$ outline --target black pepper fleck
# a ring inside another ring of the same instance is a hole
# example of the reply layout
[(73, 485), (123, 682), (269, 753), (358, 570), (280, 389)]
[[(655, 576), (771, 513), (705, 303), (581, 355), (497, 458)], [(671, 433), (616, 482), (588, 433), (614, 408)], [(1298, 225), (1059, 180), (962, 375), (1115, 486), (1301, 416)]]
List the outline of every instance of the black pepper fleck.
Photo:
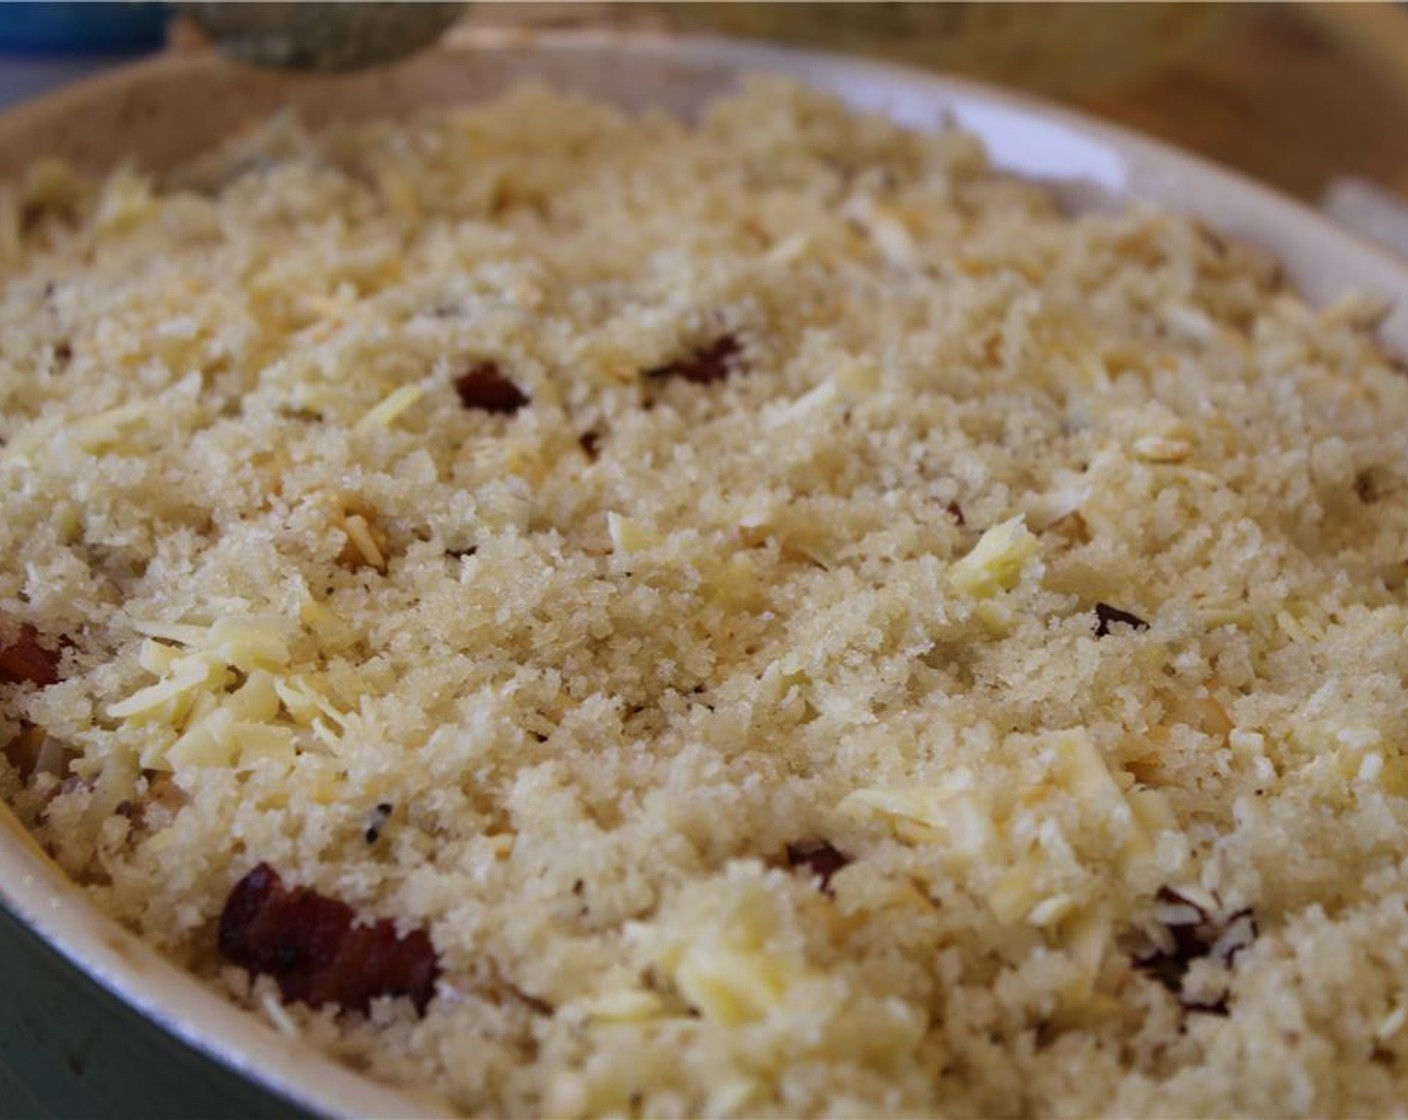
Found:
[(371, 812), (369, 823), (364, 832), (365, 842), (370, 845), (378, 841), (386, 824), (389, 820), (394, 811), (394, 805), (389, 802), (379, 802)]

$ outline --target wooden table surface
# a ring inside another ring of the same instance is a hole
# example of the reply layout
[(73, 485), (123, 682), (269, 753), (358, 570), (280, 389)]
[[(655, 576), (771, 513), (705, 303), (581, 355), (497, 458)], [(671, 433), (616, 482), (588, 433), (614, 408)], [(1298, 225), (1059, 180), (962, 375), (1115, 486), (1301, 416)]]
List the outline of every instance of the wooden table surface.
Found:
[(1332, 176), (1358, 174), (1408, 198), (1408, 6), (1385, 4), (1271, 5), (1197, 57), (1149, 76), (1112, 86), (1075, 90), (1062, 98), (1075, 106), (1151, 134), (1252, 175), (1306, 200), (1317, 201)]

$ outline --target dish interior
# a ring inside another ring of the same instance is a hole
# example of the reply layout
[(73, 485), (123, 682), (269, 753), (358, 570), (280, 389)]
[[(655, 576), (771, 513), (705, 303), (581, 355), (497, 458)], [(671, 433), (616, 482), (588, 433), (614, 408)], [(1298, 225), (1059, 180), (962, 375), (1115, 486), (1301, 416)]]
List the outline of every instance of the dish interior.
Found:
[[(737, 44), (601, 37), (545, 38), (526, 44), (462, 44), (385, 75), (307, 82), (242, 72), (201, 57), (162, 62), (23, 110), (0, 123), (0, 163), (11, 169), (41, 154), (62, 154), (82, 167), (103, 168), (136, 151), (151, 169), (166, 170), (275, 107), (294, 106), (313, 128), (339, 121), (484, 100), (528, 77), (629, 108), (648, 106), (689, 118), (752, 69), (795, 75), (913, 127), (930, 128), (951, 116), (985, 140), (998, 167), (1053, 182), (1066, 206), (1107, 211), (1120, 196), (1146, 197), (1201, 216), (1223, 234), (1275, 252), (1313, 302), (1351, 287), (1391, 297), (1405, 289), (1399, 267), (1284, 200), (1140, 140), (974, 87), (879, 66)], [(289, 1095), (337, 1110), (404, 1110), (406, 1098), (365, 1086), (342, 1069), (320, 1064), (314, 1078), (296, 1074), (276, 1041), (87, 909), (25, 836), (0, 850), (7, 902), (87, 969), (179, 1032)], [(765, 361), (759, 325), (726, 317), (720, 323), (682, 320), (671, 347), (634, 355), (642, 369), (679, 372), (688, 383), (732, 379), (732, 362)], [(942, 491), (943, 500), (960, 508), (938, 551), (949, 553), (960, 591), (981, 599), (989, 594), (987, 575), (962, 566), (964, 557), (1004, 550), (1022, 552), (1014, 572), (994, 577), (1001, 593), (1013, 592), (1035, 545), (1010, 525), (1012, 512), (1034, 520), (1056, 509), (1003, 509), (996, 498), (975, 493), (969, 509), (982, 511), (970, 539), (963, 535), (962, 493)], [(676, 988), (693, 996), (694, 1010), (726, 1019), (735, 1011), (699, 977), (688, 951), (662, 947), (659, 967), (687, 973)], [(1123, 433), (1156, 472), (1191, 455), (1193, 433)], [(905, 812), (871, 789), (851, 805), (867, 824), (845, 842), (861, 848), (886, 820), (905, 838)], [(650, 530), (619, 515), (603, 522), (607, 550), (650, 552)], [(1087, 745), (1051, 741), (1073, 784), (1101, 785)], [(882, 251), (904, 258), (904, 244), (867, 210), (855, 219)], [(671, 385), (662, 407), (705, 422), (708, 410)], [(819, 401), (811, 392), (850, 393), (849, 383), (798, 384), (796, 404)], [(796, 548), (824, 570), (839, 559), (813, 540)], [(1393, 308), (1380, 329), (1384, 341), (1400, 340), (1405, 322)], [(718, 378), (688, 375), (700, 353), (726, 370)], [(1138, 632), (1146, 618), (1117, 610), (1099, 618)], [(525, 396), (547, 397), (553, 387), (525, 374)], [(572, 1111), (583, 1106), (568, 1087), (548, 1099)], [(474, 552), (476, 541), (439, 541), (451, 552)], [(1227, 913), (1217, 935), (1230, 934), (1237, 914)], [(707, 898), (693, 920), (708, 927)], [(375, 539), (362, 556), (377, 569)], [(1372, 347), (1352, 361), (1378, 362)], [(1135, 641), (1135, 634), (1119, 631), (1114, 642)], [(1088, 586), (1068, 593), (1089, 600)], [(368, 518), (349, 507), (340, 516)], [(705, 678), (688, 682), (707, 693)]]

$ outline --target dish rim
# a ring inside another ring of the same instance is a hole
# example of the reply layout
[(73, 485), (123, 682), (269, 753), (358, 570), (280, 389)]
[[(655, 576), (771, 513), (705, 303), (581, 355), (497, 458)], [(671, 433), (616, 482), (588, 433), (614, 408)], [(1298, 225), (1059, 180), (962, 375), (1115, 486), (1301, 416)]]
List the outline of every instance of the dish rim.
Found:
[[(1113, 157), (1126, 178), (1120, 201), (1148, 200), (1198, 217), (1268, 249), (1287, 262), (1293, 280), (1315, 301), (1356, 275), (1370, 291), (1398, 300), (1380, 335), (1401, 352), (1408, 346), (1408, 263), (1336, 225), (1317, 211), (1265, 185), (1155, 139), (1024, 94), (974, 80), (870, 58), (714, 36), (608, 29), (536, 30), (461, 27), (453, 30), (433, 53), (520, 52), (545, 65), (535, 76), (552, 85), (551, 61), (570, 53), (608, 54), (617, 64), (622, 53), (690, 66), (716, 66), (734, 76), (758, 72), (785, 74), (838, 93), (853, 104), (881, 109), (887, 98), (926, 108), (931, 126), (947, 113), (991, 143), (1003, 124), (1053, 126)], [(48, 946), (150, 1023), (277, 1097), (317, 1115), (446, 1116), (443, 1104), (351, 1070), (305, 1044), (292, 1042), (173, 963), (89, 903), (0, 802), (0, 904)], [(0, 166), (16, 135), (93, 110), (98, 103), (123, 97), (154, 76), (175, 72), (195, 81), (245, 71), (207, 51), (153, 57), (60, 89), (0, 114)]]

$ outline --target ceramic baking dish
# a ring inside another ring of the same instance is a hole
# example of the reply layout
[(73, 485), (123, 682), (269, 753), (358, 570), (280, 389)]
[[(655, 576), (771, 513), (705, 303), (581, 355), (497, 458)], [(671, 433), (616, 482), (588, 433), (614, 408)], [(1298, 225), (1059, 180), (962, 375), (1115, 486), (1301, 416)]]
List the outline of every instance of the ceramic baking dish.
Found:
[[(661, 109), (688, 116), (750, 72), (782, 73), (834, 91), (857, 106), (887, 113), (911, 127), (940, 128), (951, 119), (982, 137), (999, 167), (1049, 181), (1072, 207), (1118, 205), (1123, 199), (1146, 199), (1199, 216), (1217, 230), (1271, 250), (1284, 262), (1289, 279), (1314, 303), (1352, 288), (1384, 296), (1395, 305), (1381, 332), (1389, 346), (1408, 351), (1408, 267), (1285, 197), (1175, 150), (1073, 113), (967, 81), (875, 62), (738, 41), (602, 31), (539, 33), (475, 30), (455, 33), (441, 48), (394, 69), (341, 78), (294, 77), (242, 69), (202, 53), (161, 57), (22, 106), (0, 117), (0, 173), (13, 174), (39, 155), (62, 155), (86, 170), (101, 170), (127, 158), (156, 171), (172, 166), (243, 126), (281, 108), (293, 108), (310, 124), (410, 112), (421, 107), (479, 101), (527, 78), (633, 108)], [(38, 938), (8, 938), (0, 982), (0, 1008), (17, 973), (61, 975), (50, 949), (67, 960), (68, 975), (94, 979), (137, 1013), (139, 1029), (158, 1037), (164, 1031), (218, 1062), (254, 1089), (271, 1109), (293, 1105), (327, 1115), (430, 1115), (436, 1103), (376, 1084), (322, 1057), (235, 1008), (91, 907), (0, 808), (0, 903)], [(211, 1114), (231, 1111), (209, 1097), (180, 1103)], [(54, 985), (55, 1017), (74, 987)], [(108, 1024), (100, 1018), (90, 1024), (100, 1052)]]

